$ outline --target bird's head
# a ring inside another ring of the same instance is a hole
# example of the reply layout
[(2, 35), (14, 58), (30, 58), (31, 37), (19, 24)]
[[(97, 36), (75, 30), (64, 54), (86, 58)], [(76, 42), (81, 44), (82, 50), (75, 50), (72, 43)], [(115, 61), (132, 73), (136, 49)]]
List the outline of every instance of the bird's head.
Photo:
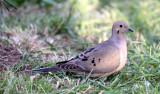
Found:
[(133, 32), (133, 30), (129, 28), (126, 22), (124, 21), (116, 21), (113, 25), (112, 27), (112, 31), (113, 33), (122, 34), (127, 31), (129, 31)]

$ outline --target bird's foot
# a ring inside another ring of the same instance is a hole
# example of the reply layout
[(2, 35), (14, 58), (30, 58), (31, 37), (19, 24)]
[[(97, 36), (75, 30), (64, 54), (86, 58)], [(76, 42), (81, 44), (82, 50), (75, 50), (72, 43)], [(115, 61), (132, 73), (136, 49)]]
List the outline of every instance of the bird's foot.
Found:
[(109, 81), (107, 79), (103, 81), (106, 83)]

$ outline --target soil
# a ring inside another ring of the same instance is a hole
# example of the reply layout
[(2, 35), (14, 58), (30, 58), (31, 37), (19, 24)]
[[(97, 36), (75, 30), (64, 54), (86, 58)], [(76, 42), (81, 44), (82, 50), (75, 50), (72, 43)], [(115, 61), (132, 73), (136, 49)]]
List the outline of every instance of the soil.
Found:
[(11, 45), (6, 45), (2, 42), (0, 40), (0, 72), (4, 73), (2, 72), (6, 71), (6, 67), (8, 66), (11, 67), (17, 65), (15, 64), (19, 64), (21, 59), (22, 59), (22, 54), (16, 49), (18, 48), (16, 48)]

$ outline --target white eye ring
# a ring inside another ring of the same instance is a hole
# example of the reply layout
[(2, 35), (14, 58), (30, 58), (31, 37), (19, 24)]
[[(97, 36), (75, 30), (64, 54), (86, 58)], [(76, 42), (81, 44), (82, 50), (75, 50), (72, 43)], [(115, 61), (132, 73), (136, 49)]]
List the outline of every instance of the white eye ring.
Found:
[(120, 25), (120, 28), (124, 27), (122, 26), (124, 25)]

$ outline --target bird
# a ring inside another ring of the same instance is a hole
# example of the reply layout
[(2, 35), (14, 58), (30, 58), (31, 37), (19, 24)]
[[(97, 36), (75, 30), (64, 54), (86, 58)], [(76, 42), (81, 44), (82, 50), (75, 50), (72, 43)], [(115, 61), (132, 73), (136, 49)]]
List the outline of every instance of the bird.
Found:
[(85, 51), (70, 59), (70, 60), (58, 62), (55, 66), (29, 70), (24, 70), (24, 72), (50, 72), (61, 71), (72, 72), (76, 73), (80, 75), (84, 75), (91, 77), (100, 77), (105, 76), (106, 78), (112, 74), (119, 71), (125, 66), (127, 59), (127, 44), (125, 36), (125, 32), (128, 31), (134, 32), (133, 31), (133, 30), (129, 28), (126, 22), (124, 21), (115, 21), (112, 27), (112, 33), (111, 37), (107, 40), (100, 43), (92, 47)]

